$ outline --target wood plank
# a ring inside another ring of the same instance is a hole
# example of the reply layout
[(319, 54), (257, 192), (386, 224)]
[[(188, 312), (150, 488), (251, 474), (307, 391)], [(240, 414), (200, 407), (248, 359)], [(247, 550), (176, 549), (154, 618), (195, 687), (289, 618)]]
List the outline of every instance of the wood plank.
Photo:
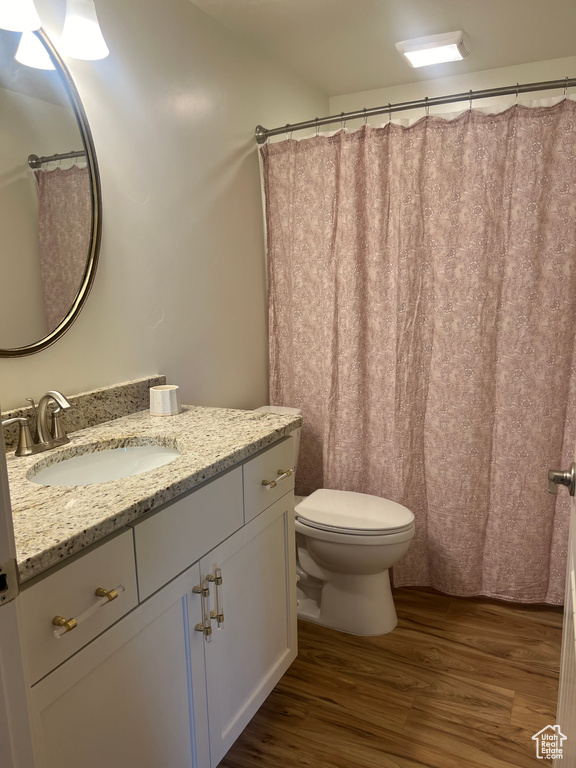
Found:
[(486, 652), (490, 655), (513, 661), (519, 660), (523, 666), (527, 661), (545, 674), (551, 669), (553, 676), (557, 675), (559, 664), (558, 632), (562, 626), (562, 615), (557, 608), (534, 606), (510, 606), (506, 604), (482, 603), (475, 600), (452, 599), (451, 604), (446, 616), (440, 617), (430, 607), (415, 616), (411, 604), (406, 604), (404, 596), (400, 596), (397, 605), (401, 628), (414, 630)]
[(314, 697), (306, 696), (297, 691), (283, 689), (282, 686), (277, 686), (258, 711), (252, 721), (256, 725), (262, 729), (268, 729), (281, 730), (290, 733), (297, 733), (305, 718), (314, 704)]
[(482, 684), (472, 681), (461, 682), (449, 678), (443, 679), (439, 678), (436, 682), (435, 689), (433, 693), (415, 695), (411, 710), (431, 713), (439, 717), (457, 722), (466, 727), (473, 727), (481, 722), (501, 724), (510, 724), (514, 698), (514, 692), (510, 690)]
[(500, 722), (509, 722), (515, 692), (496, 686), (472, 680), (462, 681), (450, 675), (442, 674), (437, 671), (391, 662), (384, 658), (379, 659), (379, 668), (374, 674), (370, 674), (371, 666), (366, 667), (365, 658), (362, 665), (357, 664), (348, 679), (335, 670), (339, 668), (334, 664), (334, 673), (320, 672), (314, 664), (300, 657), (290, 671), (279, 683), (278, 689), (304, 693), (325, 705), (332, 704), (346, 709), (355, 706), (363, 706), (369, 718), (379, 717), (372, 712), (378, 712), (396, 726), (401, 726), (405, 721), (408, 709), (415, 706), (424, 706), (427, 701), (432, 700), (438, 708), (453, 709), (461, 715), (467, 713), (477, 719)]
[(313, 743), (327, 750), (331, 748), (347, 758), (349, 766), (366, 766), (370, 768), (380, 768), (389, 761), (398, 766), (426, 766), (430, 768), (480, 768), (508, 768), (508, 764), (492, 758), (469, 732), (460, 734), (459, 738), (454, 739), (450, 736), (446, 739), (441, 729), (437, 731), (417, 728), (407, 725), (403, 728), (376, 728), (363, 717), (362, 713), (342, 715), (324, 707), (318, 707), (305, 721), (297, 738), (301, 744)]
[(478, 723), (476, 727), (471, 727), (469, 722), (456, 722), (452, 719), (443, 717), (437, 712), (425, 712), (413, 710), (407, 720), (403, 730), (408, 734), (415, 734), (420, 743), (433, 747), (441, 748), (445, 754), (460, 758), (462, 765), (469, 765), (468, 761), (486, 766), (486, 768), (532, 768), (536, 762), (534, 743), (531, 739), (533, 733), (507, 724)]
[[(353, 764), (346, 751), (341, 748), (339, 743), (333, 743), (326, 747), (312, 739), (302, 739), (295, 744), (263, 743), (251, 732), (242, 735), (233, 748), (219, 765), (219, 768), (384, 768), (425, 768), (424, 764), (399, 762), (392, 757), (379, 754), (375, 757), (357, 758)], [(446, 768), (456, 768), (456, 766), (446, 766)], [(472, 766), (469, 768), (482, 768), (479, 766)]]
[[(388, 661), (397, 664), (431, 669), (465, 679), (488, 683), (504, 688), (554, 701), (557, 696), (557, 680), (559, 665), (559, 654), (558, 643), (555, 648), (550, 639), (543, 643), (536, 640), (531, 643), (524, 638), (519, 641), (512, 636), (504, 637), (501, 632), (496, 638), (490, 627), (484, 633), (475, 629), (464, 632), (449, 625), (443, 627), (433, 618), (429, 618), (425, 624), (403, 618), (396, 630), (388, 635), (367, 639), (368, 644), (381, 648)], [(562, 634), (557, 630), (558, 637)]]
[(487, 619), (491, 617), (498, 617), (503, 620), (506, 625), (516, 625), (520, 622), (524, 622), (528, 626), (535, 627), (539, 625), (551, 627), (557, 629), (562, 627), (563, 615), (563, 608), (558, 606), (532, 605), (521, 605), (478, 598), (471, 599), (453, 598), (448, 613), (453, 616), (472, 617), (477, 616)]
[(549, 725), (553, 725), (557, 722), (556, 717), (556, 703), (551, 703), (544, 699), (520, 694), (516, 694), (514, 700), (511, 715), (511, 724), (518, 726), (534, 734)]
[(290, 669), (290, 675), (281, 680), (278, 687), (280, 691), (292, 693), (296, 692), (305, 693), (311, 702), (311, 710), (319, 704), (328, 709), (344, 712), (362, 710), (367, 720), (377, 726), (389, 725), (393, 727), (400, 727), (405, 721), (410, 711), (414, 696), (381, 683), (372, 683), (365, 681), (358, 682), (354, 676), (320, 674), (310, 665), (302, 663), (294, 670)]
[(410, 615), (420, 615), (429, 616), (432, 610), (437, 617), (446, 617), (452, 609), (454, 601), (459, 599), (451, 596), (436, 592), (432, 590), (428, 591), (424, 591), (413, 588), (405, 588), (399, 589), (393, 589), (393, 595), (396, 608), (401, 614)]

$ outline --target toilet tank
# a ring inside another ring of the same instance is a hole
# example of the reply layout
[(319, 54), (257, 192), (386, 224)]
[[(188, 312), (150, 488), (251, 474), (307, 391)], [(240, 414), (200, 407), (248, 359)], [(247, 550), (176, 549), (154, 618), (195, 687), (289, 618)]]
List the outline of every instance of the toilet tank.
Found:
[[(296, 415), (301, 416), (303, 412), (299, 409), (280, 406), (269, 405), (258, 408), (255, 410), (260, 411), (284, 415)], [(294, 439), (294, 447), (295, 451), (294, 466), (297, 467), (299, 451), (300, 435), (301, 429), (298, 428), (291, 433)]]

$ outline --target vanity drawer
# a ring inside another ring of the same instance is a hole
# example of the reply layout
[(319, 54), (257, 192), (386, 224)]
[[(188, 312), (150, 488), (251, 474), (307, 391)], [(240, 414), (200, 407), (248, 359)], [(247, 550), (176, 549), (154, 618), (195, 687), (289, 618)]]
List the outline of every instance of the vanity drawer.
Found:
[[(294, 473), (287, 477), (282, 477), (282, 473), (290, 469), (294, 470), (294, 441), (291, 436), (264, 451), (243, 465), (244, 479), (244, 493), (245, 523), (247, 523), (288, 492), (294, 489)], [(272, 481), (278, 481), (276, 487), (270, 487)], [(264, 480), (268, 482), (269, 486), (263, 485)]]
[(144, 600), (220, 543), (243, 525), (242, 469), (238, 467), (171, 503), (146, 519), (133, 524), (138, 575), (139, 600)]
[[(65, 564), (22, 590), (20, 601), (23, 645), (29, 682), (33, 684), (84, 646), (137, 605), (137, 592), (132, 531), (126, 530), (96, 548)], [(53, 624), (53, 619), (59, 615), (67, 620), (80, 617), (83, 613), (95, 605), (99, 606), (72, 630), (57, 638), (53, 634), (59, 628)], [(118, 597), (109, 602), (94, 594), (99, 587), (110, 591), (122, 585), (124, 591), (118, 590)]]

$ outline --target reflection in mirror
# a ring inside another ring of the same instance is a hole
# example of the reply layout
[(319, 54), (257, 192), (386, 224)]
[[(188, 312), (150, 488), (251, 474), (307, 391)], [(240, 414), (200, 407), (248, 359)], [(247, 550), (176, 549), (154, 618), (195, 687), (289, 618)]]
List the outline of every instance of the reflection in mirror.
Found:
[(84, 114), (69, 75), (42, 32), (39, 37), (50, 51), (57, 68), (53, 71), (36, 69), (19, 64), (14, 58), (20, 34), (0, 30), (0, 272), (3, 289), (0, 304), (0, 356), (26, 354), (37, 351), (58, 338), (75, 318), (90, 288), (99, 244), (99, 200), (94, 153)]

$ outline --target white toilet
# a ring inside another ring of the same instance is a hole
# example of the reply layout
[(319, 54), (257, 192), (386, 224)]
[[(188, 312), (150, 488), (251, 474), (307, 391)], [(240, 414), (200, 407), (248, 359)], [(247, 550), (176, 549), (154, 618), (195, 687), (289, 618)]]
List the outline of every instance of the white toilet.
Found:
[[(371, 495), (345, 491), (320, 489), (305, 497), (296, 497), (295, 516), (298, 582), (298, 617), (346, 632), (359, 635), (379, 635), (392, 631), (397, 624), (397, 617), (391, 592), (388, 569), (406, 553), (414, 533), (414, 515), (410, 510), (395, 502)], [(301, 410), (268, 405), (257, 410), (268, 412), (301, 415)], [(297, 465), (300, 429), (293, 433), (295, 439), (295, 462)]]

